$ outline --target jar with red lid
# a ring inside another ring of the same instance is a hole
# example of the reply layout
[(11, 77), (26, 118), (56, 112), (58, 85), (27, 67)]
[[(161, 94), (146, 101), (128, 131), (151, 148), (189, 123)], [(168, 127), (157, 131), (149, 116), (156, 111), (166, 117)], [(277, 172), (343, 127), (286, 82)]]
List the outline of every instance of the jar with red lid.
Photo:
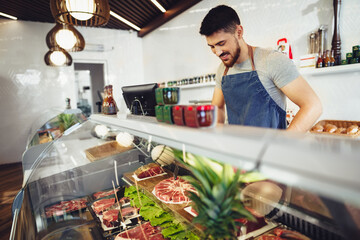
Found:
[(180, 105), (176, 105), (172, 107), (172, 111), (173, 121), (176, 125), (183, 126), (185, 125), (184, 114), (184, 110), (186, 107), (187, 106)]
[(197, 106), (189, 105), (191, 106), (186, 106), (184, 109), (184, 117), (186, 126), (191, 127), (199, 127), (197, 117)]
[(197, 121), (199, 126), (202, 127), (207, 127), (212, 126), (215, 122), (215, 106), (213, 105), (202, 105), (196, 107), (197, 111)]

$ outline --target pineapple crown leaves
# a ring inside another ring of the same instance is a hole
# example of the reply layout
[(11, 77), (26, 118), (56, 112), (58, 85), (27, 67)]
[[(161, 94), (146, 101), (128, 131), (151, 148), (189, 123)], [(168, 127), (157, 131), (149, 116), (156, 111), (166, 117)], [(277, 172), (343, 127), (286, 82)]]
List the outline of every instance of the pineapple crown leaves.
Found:
[(76, 119), (75, 115), (73, 114), (68, 114), (62, 113), (57, 116), (60, 123), (64, 125), (65, 130), (69, 128), (77, 122)]
[(194, 222), (203, 225), (205, 229), (204, 233), (209, 236), (215, 239), (230, 239), (235, 238), (237, 232), (242, 224), (235, 219), (246, 218), (255, 222), (255, 218), (244, 207), (241, 202), (239, 189), (241, 183), (239, 180), (241, 174), (239, 170), (235, 172), (232, 166), (215, 162), (207, 158), (188, 154), (186, 164), (190, 166), (193, 174), (193, 176), (186, 176), (181, 178), (183, 178), (191, 183), (197, 191), (197, 193), (189, 192), (189, 198), (193, 201), (195, 210), (198, 212), (198, 216), (194, 218)]

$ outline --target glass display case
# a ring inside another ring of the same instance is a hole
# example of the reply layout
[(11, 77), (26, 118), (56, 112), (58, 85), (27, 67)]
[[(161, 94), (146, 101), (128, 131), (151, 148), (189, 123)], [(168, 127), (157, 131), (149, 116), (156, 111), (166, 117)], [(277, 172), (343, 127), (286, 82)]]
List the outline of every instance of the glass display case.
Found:
[(59, 137), (60, 137), (65, 130), (75, 124), (80, 124), (86, 120), (86, 117), (82, 113), (80, 109), (67, 109), (64, 111), (60, 109), (49, 109), (41, 114), (37, 119), (31, 126), (29, 132), (29, 136), (27, 140), (27, 148), (40, 144), (50, 142)]
[[(244, 177), (239, 188), (243, 205), (258, 221), (253, 223), (245, 222), (237, 235), (237, 239), (268, 239), (271, 235), (280, 239), (360, 239), (360, 180), (359, 176), (360, 164), (360, 140), (339, 137), (293, 134), (278, 130), (226, 125), (213, 128), (196, 129), (159, 123), (152, 117), (135, 117), (92, 115), (90, 119), (70, 129), (60, 138), (48, 143), (46, 147), (33, 154), (34, 163), (26, 172), (22, 196), (14, 210), (14, 220), (10, 239), (205, 239), (203, 226), (192, 222), (197, 213), (191, 209), (192, 205), (187, 196), (164, 198), (159, 184), (164, 181), (174, 180), (193, 175), (191, 166), (181, 161), (173, 161), (179, 156), (189, 154), (215, 160), (224, 164), (229, 164), (235, 169), (240, 169)], [(148, 212), (157, 212), (150, 216)]]

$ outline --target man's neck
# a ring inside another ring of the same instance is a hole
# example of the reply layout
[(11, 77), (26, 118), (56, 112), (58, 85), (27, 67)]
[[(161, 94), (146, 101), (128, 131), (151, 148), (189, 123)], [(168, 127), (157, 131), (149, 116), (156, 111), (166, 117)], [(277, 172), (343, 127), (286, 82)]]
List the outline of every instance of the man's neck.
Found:
[(235, 64), (239, 64), (247, 60), (248, 58), (249, 60), (249, 51), (248, 46), (242, 38), (239, 42), (240, 50), (241, 48), (240, 53), (240, 55), (238, 59), (235, 63)]

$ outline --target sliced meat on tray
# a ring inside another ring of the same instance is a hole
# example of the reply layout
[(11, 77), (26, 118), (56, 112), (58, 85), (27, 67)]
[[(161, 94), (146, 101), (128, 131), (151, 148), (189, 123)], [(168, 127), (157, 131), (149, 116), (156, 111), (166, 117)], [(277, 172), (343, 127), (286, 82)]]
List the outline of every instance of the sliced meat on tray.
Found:
[(84, 198), (80, 198), (82, 199), (77, 199), (66, 201), (61, 201), (61, 202), (45, 208), (45, 213), (46, 217), (56, 216), (60, 216), (66, 213), (67, 213), (79, 210), (85, 208), (86, 208), (86, 204), (87, 200)]
[(119, 211), (118, 209), (114, 209), (112, 210), (104, 211), (103, 214), (103, 224), (108, 227), (114, 227), (119, 226), (118, 215), (119, 215)]
[(103, 199), (96, 201), (92, 204), (92, 207), (95, 213), (98, 214), (102, 214), (103, 211), (115, 204), (115, 198), (110, 198), (108, 199)]
[(152, 163), (142, 166), (139, 168), (134, 172), (137, 177), (140, 178), (140, 179), (149, 177), (158, 175), (159, 174), (164, 173), (164, 172), (163, 168), (159, 165), (155, 163)]
[[(112, 195), (114, 194), (114, 190), (109, 190), (110, 191), (103, 191), (97, 192), (93, 194), (94, 199), (97, 199)], [(119, 189), (116, 189), (115, 191), (117, 192)]]
[(130, 203), (130, 198), (126, 197), (124, 197), (120, 199), (120, 202), (121, 206), (125, 205), (126, 203)]
[[(119, 218), (118, 220), (119, 214), (119, 209), (111, 209), (113, 210), (104, 211), (103, 214), (103, 222), (105, 226), (110, 227), (119, 226)], [(121, 212), (124, 219), (130, 218), (138, 215), (138, 208), (128, 207), (127, 208), (123, 208)]]
[(171, 203), (189, 202), (190, 200), (187, 196), (187, 192), (191, 191), (192, 192), (196, 192), (195, 188), (189, 183), (179, 177), (176, 180), (172, 177), (159, 182), (154, 188), (154, 192), (155, 196), (161, 200)]
[(161, 233), (161, 228), (159, 227), (154, 227), (148, 222), (146, 222), (136, 227), (121, 233), (116, 236), (115, 240), (130, 240), (128, 239), (135, 240), (164, 240), (164, 239)]

